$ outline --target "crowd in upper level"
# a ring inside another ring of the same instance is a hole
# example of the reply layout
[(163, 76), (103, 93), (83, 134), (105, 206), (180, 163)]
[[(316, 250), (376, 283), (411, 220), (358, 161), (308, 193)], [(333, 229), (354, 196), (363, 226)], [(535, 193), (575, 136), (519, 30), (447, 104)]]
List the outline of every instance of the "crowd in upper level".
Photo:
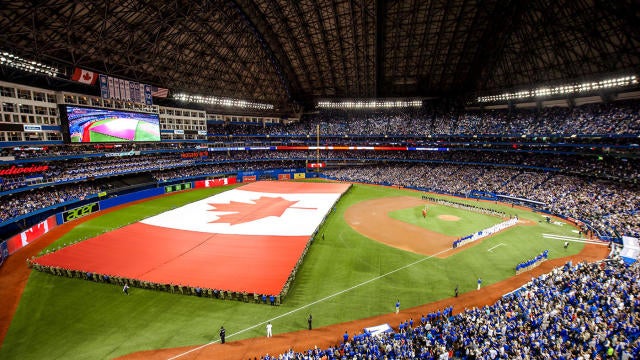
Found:
[(183, 153), (154, 153), (142, 155), (132, 155), (113, 157), (101, 157), (81, 158), (43, 162), (49, 168), (42, 172), (0, 176), (0, 192), (19, 188), (34, 184), (73, 181), (132, 173), (142, 173), (172, 168), (183, 168), (189, 166), (234, 161), (289, 159), (314, 162), (318, 160), (325, 162), (343, 161), (347, 160), (364, 161), (379, 159), (419, 162), (432, 162), (497, 164), (524, 167), (536, 167), (554, 170), (573, 175), (581, 175), (604, 179), (614, 179), (634, 183), (640, 181), (640, 163), (624, 158), (609, 157), (600, 159), (596, 156), (556, 156), (552, 154), (541, 154), (521, 152), (473, 151), (375, 151), (368, 150), (352, 151), (321, 151), (318, 159), (315, 151), (287, 151), (261, 150), (259, 151), (224, 151), (198, 152), (204, 156), (183, 156)]
[(584, 105), (571, 108), (563, 107), (544, 108), (540, 110), (517, 109), (450, 111), (446, 111), (423, 108), (389, 109), (373, 111), (353, 110), (323, 110), (308, 116), (299, 122), (285, 125), (273, 124), (209, 124), (208, 129), (209, 134), (240, 136), (249, 134), (275, 136), (280, 135), (315, 136), (318, 130), (321, 135), (362, 135), (366, 136), (395, 135), (424, 137), (431, 135), (508, 135), (512, 136), (533, 135), (572, 135), (577, 134), (640, 135), (640, 102), (627, 101), (614, 103)]
[(489, 359), (554, 359), (563, 360), (614, 359), (627, 360), (640, 358), (640, 286), (640, 264), (636, 263), (629, 267), (617, 259), (610, 259), (599, 263), (567, 265), (532, 280), (518, 291), (505, 296), (492, 305), (479, 308), (466, 309), (455, 315), (447, 309), (422, 316), (419, 323), (410, 319), (403, 321), (392, 331), (374, 335), (366, 332), (344, 336), (336, 335), (336, 345), (325, 348), (316, 348), (303, 351), (290, 350), (282, 354), (261, 356), (261, 360), (328, 359), (407, 359), (444, 360), (453, 358), (466, 360)]
[(51, 206), (71, 201), (83, 200), (90, 195), (94, 195), (102, 190), (97, 184), (90, 182), (85, 182), (74, 184), (43, 188), (33, 191), (26, 192), (15, 195), (4, 196), (0, 205), (0, 223), (12, 218), (18, 217)]

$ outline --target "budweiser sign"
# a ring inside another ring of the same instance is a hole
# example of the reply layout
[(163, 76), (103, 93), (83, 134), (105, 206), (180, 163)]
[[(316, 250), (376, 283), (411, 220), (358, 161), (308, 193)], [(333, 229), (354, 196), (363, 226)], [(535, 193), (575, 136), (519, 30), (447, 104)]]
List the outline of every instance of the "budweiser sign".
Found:
[(17, 175), (22, 174), (35, 173), (44, 172), (48, 170), (49, 166), (47, 165), (33, 165), (25, 167), (18, 167), (14, 165), (9, 168), (0, 169), (0, 176)]
[(208, 151), (200, 151), (198, 152), (192, 152), (182, 153), (181, 156), (183, 158), (193, 158), (204, 157), (208, 157)]

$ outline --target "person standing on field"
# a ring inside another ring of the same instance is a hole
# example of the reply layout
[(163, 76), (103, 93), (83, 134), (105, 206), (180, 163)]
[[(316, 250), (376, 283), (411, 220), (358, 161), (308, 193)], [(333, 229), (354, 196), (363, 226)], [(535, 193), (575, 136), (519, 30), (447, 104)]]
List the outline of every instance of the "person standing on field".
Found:
[(219, 331), (220, 341), (221, 339), (221, 344), (224, 344), (225, 342), (226, 331), (225, 330), (223, 326), (222, 325)]

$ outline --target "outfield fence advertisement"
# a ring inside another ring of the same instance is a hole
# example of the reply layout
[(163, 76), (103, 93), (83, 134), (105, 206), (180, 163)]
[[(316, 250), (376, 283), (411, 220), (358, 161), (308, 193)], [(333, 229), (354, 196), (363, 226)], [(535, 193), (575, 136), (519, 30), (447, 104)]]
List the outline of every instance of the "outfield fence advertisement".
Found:
[(49, 218), (18, 234), (6, 241), (8, 253), (9, 256), (14, 253), (18, 250), (39, 238), (41, 236), (47, 233), (57, 225), (56, 222), (55, 216), (50, 216)]
[(186, 183), (182, 183), (170, 185), (164, 187), (166, 193), (169, 193), (179, 191), (187, 190), (192, 188), (192, 183), (188, 182)]
[(234, 184), (236, 183), (236, 177), (227, 177), (223, 178), (206, 180), (199, 180), (194, 182), (194, 187), (197, 188), (205, 188), (216, 187)]
[(0, 267), (2, 266), (8, 257), (9, 255), (8, 247), (7, 242), (4, 242), (0, 243)]
[(275, 169), (267, 170), (247, 171), (239, 172), (237, 175), (237, 181), (242, 183), (259, 181), (262, 180), (288, 180), (294, 178), (300, 178), (295, 175), (302, 173), (306, 173), (306, 171), (303, 167), (298, 169)]
[(85, 216), (100, 210), (100, 205), (96, 202), (88, 204), (66, 211), (61, 214), (61, 218), (58, 219), (58, 224), (60, 224), (74, 220)]

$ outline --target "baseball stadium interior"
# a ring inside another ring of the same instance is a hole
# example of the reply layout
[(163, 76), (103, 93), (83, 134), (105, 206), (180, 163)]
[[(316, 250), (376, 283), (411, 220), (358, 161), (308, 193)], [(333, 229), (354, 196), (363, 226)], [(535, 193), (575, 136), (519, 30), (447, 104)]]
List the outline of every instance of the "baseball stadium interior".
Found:
[[(4, 2), (0, 8), (0, 224), (1, 257), (0, 276), (7, 277), (7, 263), (33, 244), (25, 234), (50, 222), (52, 227), (103, 210), (94, 204), (140, 200), (137, 194), (161, 194), (191, 189), (207, 181), (273, 181), (303, 178), (318, 181), (372, 184), (517, 206), (576, 224), (580, 232), (615, 249), (599, 262), (566, 263), (533, 279), (524, 292), (508, 294), (483, 308), (438, 311), (404, 322), (379, 335), (364, 329), (346, 338), (338, 331), (332, 344), (305, 349), (257, 350), (250, 359), (640, 359), (640, 268), (637, 263), (640, 226), (640, 4), (634, 0), (481, 1), (357, 0), (111, 1), (95, 2), (45, 0)], [(21, 300), (13, 304), (0, 301), (0, 312), (13, 314)], [(25, 277), (39, 265), (20, 259)], [(11, 331), (11, 315), (4, 316), (2, 339)], [(0, 353), (16, 357), (5, 340)], [(71, 348), (66, 358), (87, 358)], [(624, 259), (616, 250), (629, 246)], [(530, 259), (546, 260), (539, 252)]]

